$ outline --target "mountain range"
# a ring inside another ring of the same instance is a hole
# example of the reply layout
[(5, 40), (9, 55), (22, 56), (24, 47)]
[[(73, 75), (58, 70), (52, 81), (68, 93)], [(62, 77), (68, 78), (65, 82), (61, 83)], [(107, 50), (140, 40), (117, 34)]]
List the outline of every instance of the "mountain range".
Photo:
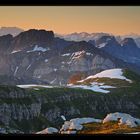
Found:
[[(79, 34), (75, 33), (68, 39), (63, 38), (51, 31), (32, 29), (26, 31), (22, 31), (14, 36), (10, 34), (0, 36), (0, 133), (35, 133), (45, 129), (48, 133), (49, 130), (56, 131), (53, 127), (60, 129), (62, 124), (65, 124), (63, 120), (68, 120), (79, 117), (81, 118), (88, 117), (103, 119), (109, 113), (117, 112), (126, 113), (140, 119), (140, 94), (139, 96), (140, 88), (140, 49), (134, 39), (129, 37), (123, 38), (104, 33), (93, 33), (91, 36), (87, 33), (81, 33), (82, 38), (74, 36)], [(96, 124), (100, 127), (104, 127), (104, 124)], [(85, 128), (81, 133), (83, 133), (87, 130)], [(128, 115), (127, 114), (128, 118), (133, 118)], [(73, 125), (73, 128), (77, 126)]]
[(80, 33), (74, 33), (62, 36), (61, 34), (60, 37), (65, 39), (66, 40), (81, 41), (83, 40), (92, 43), (94, 46), (99, 48), (105, 51), (111, 55), (116, 57), (117, 58), (121, 59), (129, 63), (133, 63), (139, 65), (140, 63), (139, 57), (138, 54), (139, 56), (140, 39), (140, 35), (135, 34), (131, 34), (122, 36), (115, 36), (111, 34), (103, 33), (91, 33), (91, 34), (84, 32)]
[(66, 34), (55, 34), (56, 37), (64, 38), (65, 40), (72, 41), (87, 41), (87, 42), (91, 40), (95, 40), (95, 41), (101, 37), (104, 36), (114, 36), (119, 43), (121, 41), (125, 38), (133, 38), (138, 46), (139, 48), (140, 46), (140, 35), (138, 34), (132, 33), (124, 35), (114, 35), (110, 33), (101, 33), (103, 32), (95, 33), (79, 32), (81, 33), (74, 32), (76, 33)]
[[(55, 37), (55, 34), (51, 31), (31, 29), (23, 32), (14, 37), (8, 34), (0, 37), (0, 72), (1, 77), (5, 77), (0, 80), (2, 84), (7, 82), (8, 83), (19, 84), (17, 83), (23, 84), (27, 84), (46, 83), (54, 85), (66, 85), (73, 77), (77, 77), (79, 75), (85, 77), (94, 74), (103, 70), (120, 67), (121, 68), (128, 68), (138, 73), (140, 69), (140, 55), (139, 57), (140, 50), (137, 46), (135, 42), (132, 38), (125, 38), (120, 44), (116, 41), (115, 37), (107, 35), (102, 36), (95, 40), (89, 41), (88, 42), (84, 41), (74, 42), (76, 41), (67, 41), (58, 37)], [(11, 83), (10, 79), (13, 79)]]

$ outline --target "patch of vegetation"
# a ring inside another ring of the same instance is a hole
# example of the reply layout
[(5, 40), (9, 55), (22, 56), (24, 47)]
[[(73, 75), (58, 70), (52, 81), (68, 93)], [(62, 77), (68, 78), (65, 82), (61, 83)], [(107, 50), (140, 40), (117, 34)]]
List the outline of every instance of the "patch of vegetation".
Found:
[(117, 125), (119, 124), (115, 121), (110, 121), (112, 122), (107, 122), (103, 124), (104, 123), (93, 123), (85, 124), (83, 130), (79, 131), (78, 134), (120, 134), (129, 133), (136, 132), (140, 132), (140, 126), (138, 127), (134, 127), (132, 128), (126, 125)]
[(0, 99), (0, 103), (3, 104), (1, 103), (12, 104), (22, 104), (31, 105), (33, 103), (31, 99), (29, 98), (21, 98), (17, 99), (13, 98), (2, 98), (4, 99)]
[(92, 85), (93, 82), (104, 83), (106, 85), (108, 85), (116, 87), (127, 87), (131, 86), (131, 82), (130, 84), (128, 81), (120, 79), (114, 79), (116, 78), (110, 79), (112, 78), (107, 78), (103, 77), (105, 78), (98, 78), (88, 79), (82, 82), (78, 82), (74, 84), (77, 85), (85, 85), (89, 86)]
[(7, 104), (25, 104), (29, 105), (33, 103), (34, 101), (34, 99), (32, 95), (34, 94), (30, 93), (25, 89), (20, 88), (15, 86), (5, 85), (0, 85), (0, 104), (6, 103)]
[(39, 115), (41, 116), (35, 117), (32, 119), (27, 120), (25, 119), (20, 120), (22, 121), (15, 120), (11, 121), (10, 124), (11, 127), (24, 132), (28, 134), (29, 133), (34, 133), (38, 131), (40, 131), (48, 127), (53, 126), (53, 124), (46, 119), (48, 118), (44, 118), (46, 117)]
[(123, 75), (127, 78), (132, 80), (138, 83), (140, 83), (140, 75), (137, 74), (127, 69), (123, 70)]

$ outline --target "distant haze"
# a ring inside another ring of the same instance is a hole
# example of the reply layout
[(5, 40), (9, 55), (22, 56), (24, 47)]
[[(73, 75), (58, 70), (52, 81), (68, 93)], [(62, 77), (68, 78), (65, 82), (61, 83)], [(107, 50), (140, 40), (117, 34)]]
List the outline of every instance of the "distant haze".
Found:
[(32, 28), (41, 29), (52, 30), (57, 33), (64, 34), (75, 32), (86, 32), (90, 33), (95, 32), (103, 32), (110, 33), (118, 35), (120, 35), (132, 33), (140, 34), (140, 17), (139, 19), (140, 11), (140, 6), (0, 6), (0, 26), (13, 27), (19, 27), (25, 30), (27, 30)]
[(17, 27), (1, 27), (0, 30), (0, 36), (1, 36), (5, 35), (10, 34), (14, 36), (15, 36), (24, 31), (24, 30), (21, 29)]

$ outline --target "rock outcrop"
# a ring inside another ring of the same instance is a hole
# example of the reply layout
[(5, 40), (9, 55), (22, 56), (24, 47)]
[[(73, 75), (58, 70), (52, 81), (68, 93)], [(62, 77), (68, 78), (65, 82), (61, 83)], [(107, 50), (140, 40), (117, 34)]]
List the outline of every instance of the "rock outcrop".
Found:
[(119, 123), (117, 124), (121, 125), (124, 124), (129, 126), (132, 127), (136, 127), (140, 125), (140, 119), (132, 117), (131, 115), (125, 113), (121, 113), (115, 112), (117, 113), (111, 113), (106, 116), (103, 121), (103, 123), (105, 123), (111, 121), (118, 121)]

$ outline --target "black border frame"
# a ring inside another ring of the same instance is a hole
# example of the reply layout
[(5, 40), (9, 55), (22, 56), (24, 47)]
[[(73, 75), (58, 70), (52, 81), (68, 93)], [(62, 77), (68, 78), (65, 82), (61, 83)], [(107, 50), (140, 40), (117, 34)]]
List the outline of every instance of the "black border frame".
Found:
[(140, 0), (0, 0), (0, 6), (140, 6)]
[[(140, 6), (140, 0), (104, 0), (37, 0), (32, 1), (30, 0), (0, 0), (0, 6)], [(2, 138), (6, 138), (6, 140), (9, 136), (11, 138), (9, 139), (14, 138), (19, 138), (23, 137), (24, 140), (25, 140), (26, 137), (37, 138), (43, 138), (46, 140), (46, 138), (49, 139), (56, 139), (58, 140), (59, 138), (63, 140), (64, 139), (74, 139), (79, 140), (84, 139), (92, 139), (92, 140), (96, 139), (98, 140), (103, 139), (107, 139), (107, 140), (111, 138), (113, 139), (117, 139), (118, 140), (122, 138), (123, 140), (126, 139), (131, 138), (129, 139), (138, 138), (139, 140), (140, 135), (134, 135), (130, 134), (126, 135), (117, 134), (105, 135), (38, 135), (26, 134), (22, 135), (16, 134), (7, 134), (5, 135), (1, 134), (0, 137)]]

